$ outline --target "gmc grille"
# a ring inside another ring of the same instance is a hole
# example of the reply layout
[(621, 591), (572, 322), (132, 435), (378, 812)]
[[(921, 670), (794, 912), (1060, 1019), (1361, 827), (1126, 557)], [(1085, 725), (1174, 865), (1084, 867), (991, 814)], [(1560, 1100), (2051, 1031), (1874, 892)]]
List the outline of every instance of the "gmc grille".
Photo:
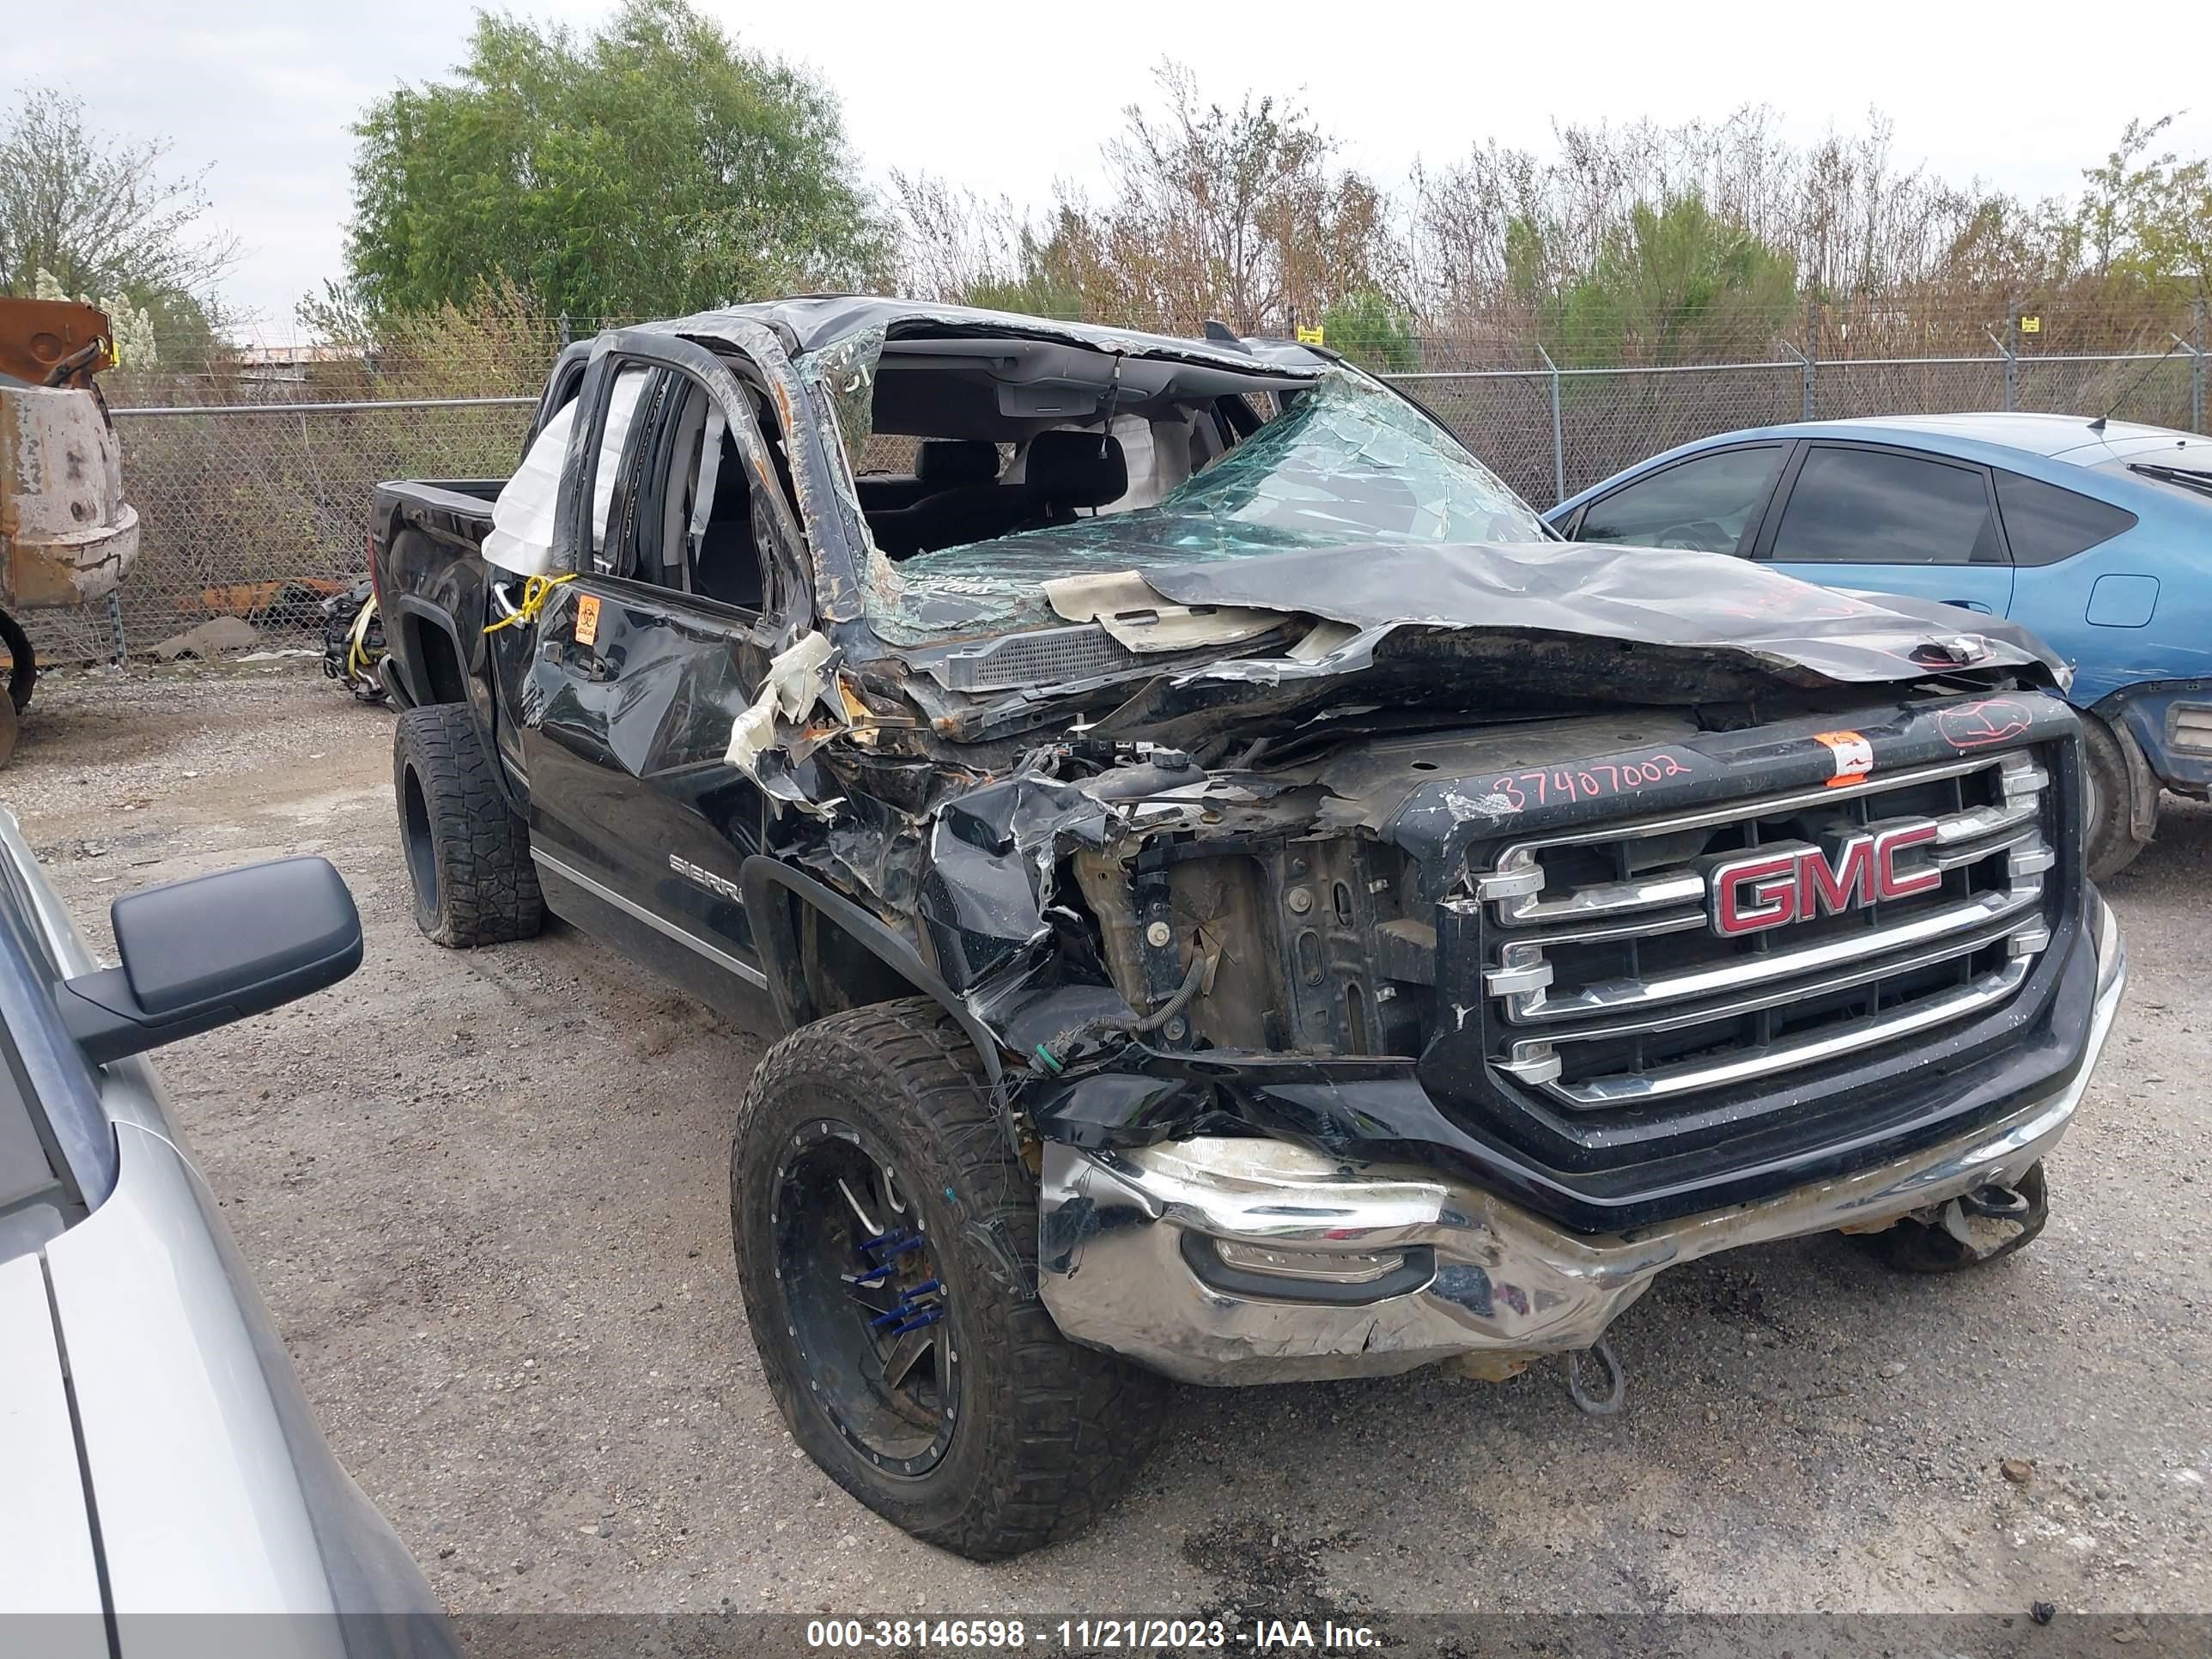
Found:
[[(1472, 876), (1484, 914), (1491, 1065), (1577, 1112), (1690, 1105), (1738, 1085), (1772, 1079), (1986, 1012), (2015, 994), (2051, 936), (2044, 878), (2053, 862), (2045, 796), (2051, 774), (2032, 751), (1931, 764), (1849, 786), (1808, 789), (1656, 819), (1515, 842)], [(1759, 850), (1808, 854), (1892, 826), (1932, 824), (1936, 831), (1896, 857), (1911, 896), (1880, 898), (1729, 938), (1717, 932), (1711, 897), (1713, 869)]]

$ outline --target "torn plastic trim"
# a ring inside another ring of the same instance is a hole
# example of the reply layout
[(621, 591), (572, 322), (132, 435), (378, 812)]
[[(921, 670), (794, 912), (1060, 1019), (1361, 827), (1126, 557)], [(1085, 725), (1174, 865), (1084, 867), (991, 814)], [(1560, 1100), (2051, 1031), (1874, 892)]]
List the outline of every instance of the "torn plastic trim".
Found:
[(1282, 626), (1284, 616), (1273, 610), (1170, 604), (1134, 571), (1046, 580), (1042, 586), (1047, 601), (1060, 617), (1074, 623), (1094, 623), (1125, 649), (1139, 654), (1176, 652), (1207, 646), (1244, 642)]
[(763, 758), (775, 751), (788, 762), (808, 734), (795, 725), (818, 704), (827, 708), (837, 726), (849, 727), (851, 718), (846, 702), (834, 691), (830, 669), (837, 653), (827, 635), (811, 631), (770, 659), (757, 699), (734, 718), (723, 762), (757, 782), (770, 799), (819, 819), (833, 817), (841, 799), (817, 799), (806, 794), (785, 766), (764, 767)]

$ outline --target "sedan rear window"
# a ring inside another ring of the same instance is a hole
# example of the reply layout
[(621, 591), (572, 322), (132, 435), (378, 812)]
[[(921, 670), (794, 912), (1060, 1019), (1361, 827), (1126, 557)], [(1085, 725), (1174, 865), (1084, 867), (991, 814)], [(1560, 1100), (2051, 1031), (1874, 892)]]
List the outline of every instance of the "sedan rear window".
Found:
[(2014, 562), (2023, 566), (2056, 563), (2132, 528), (2138, 520), (2135, 514), (2052, 484), (1999, 469), (1995, 474), (1997, 494)]
[(1770, 555), (1778, 562), (1944, 565), (2003, 562), (1983, 475), (1978, 471), (1885, 451), (1817, 447), (1808, 455), (1792, 489)]

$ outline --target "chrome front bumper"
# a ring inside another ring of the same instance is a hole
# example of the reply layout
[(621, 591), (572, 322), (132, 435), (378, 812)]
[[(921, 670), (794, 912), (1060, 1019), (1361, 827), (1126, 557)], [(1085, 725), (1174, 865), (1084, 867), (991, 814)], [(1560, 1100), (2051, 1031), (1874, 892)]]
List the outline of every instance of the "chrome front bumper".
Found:
[[(1272, 1139), (1202, 1138), (1117, 1152), (1045, 1146), (1039, 1279), (1044, 1300), (1064, 1334), (1194, 1383), (1242, 1384), (1394, 1374), (1458, 1355), (1494, 1355), (1494, 1364), (1590, 1346), (1662, 1269), (1737, 1246), (1833, 1231), (1867, 1231), (1988, 1184), (2014, 1182), (2061, 1139), (2087, 1087), (2125, 986), (2125, 950), (2110, 912), (2099, 906), (2097, 998), (2085, 1061), (2064, 1088), (1970, 1134), (1841, 1179), (1622, 1236), (1571, 1234), (1487, 1192), (1424, 1170), (1358, 1166)], [(1408, 1273), (1424, 1281), (1375, 1298)]]

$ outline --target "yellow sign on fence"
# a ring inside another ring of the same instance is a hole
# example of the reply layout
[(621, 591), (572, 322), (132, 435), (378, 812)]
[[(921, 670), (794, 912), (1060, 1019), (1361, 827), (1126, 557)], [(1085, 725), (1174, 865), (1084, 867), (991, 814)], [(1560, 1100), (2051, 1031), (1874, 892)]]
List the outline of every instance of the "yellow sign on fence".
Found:
[(2022, 334), (2038, 334), (2040, 331), (2040, 317), (2037, 316), (2022, 316), (2020, 319), (2020, 330)]
[(1322, 326), (1307, 327), (1300, 325), (1296, 330), (1297, 343), (1310, 345), (1320, 345), (1324, 343), (1324, 330)]

